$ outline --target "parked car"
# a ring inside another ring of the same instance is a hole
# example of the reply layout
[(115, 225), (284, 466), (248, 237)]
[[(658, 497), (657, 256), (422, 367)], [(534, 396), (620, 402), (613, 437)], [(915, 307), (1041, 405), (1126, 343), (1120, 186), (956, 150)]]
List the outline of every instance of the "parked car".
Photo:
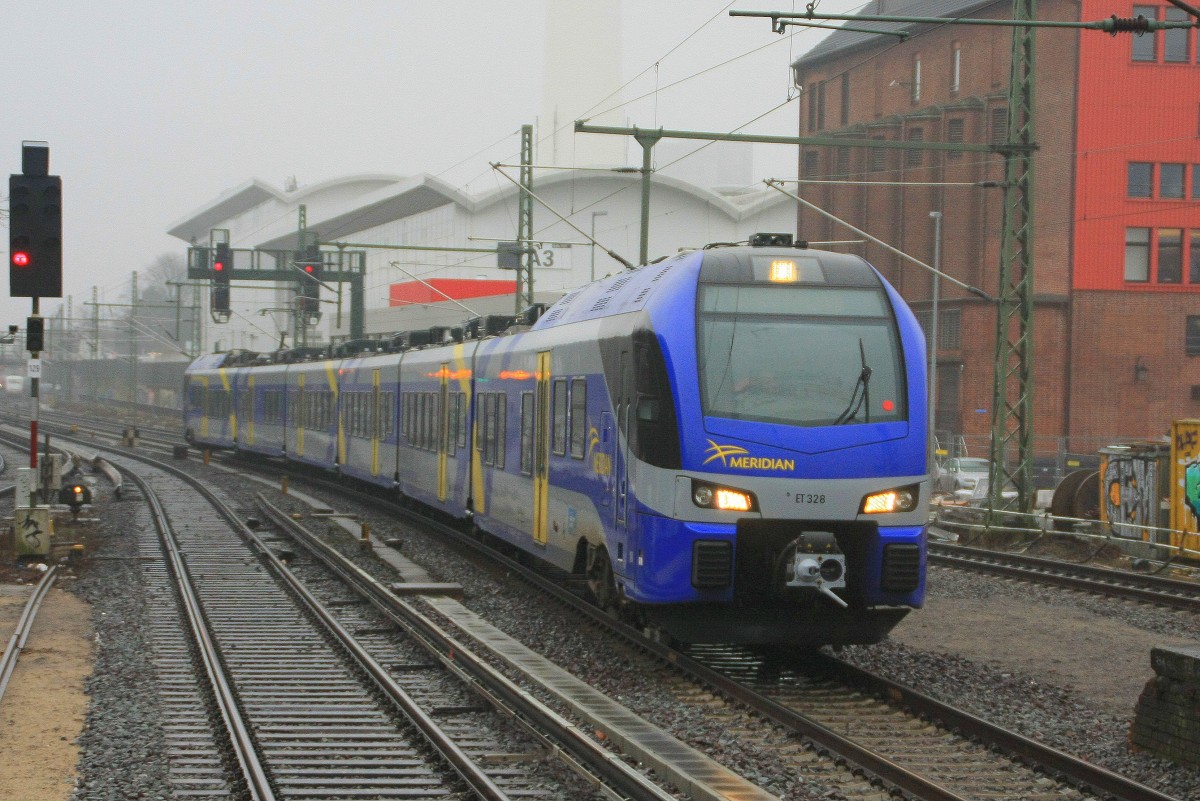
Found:
[(963, 457), (949, 459), (937, 465), (934, 480), (934, 491), (954, 493), (960, 490), (973, 491), (980, 479), (988, 480), (990, 463), (987, 459)]

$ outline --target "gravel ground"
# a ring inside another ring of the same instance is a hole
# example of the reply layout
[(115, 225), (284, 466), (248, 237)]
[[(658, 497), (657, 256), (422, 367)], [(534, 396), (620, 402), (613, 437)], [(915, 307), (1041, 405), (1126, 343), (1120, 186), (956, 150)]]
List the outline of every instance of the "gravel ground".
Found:
[[(1000, 658), (983, 660), (955, 652), (956, 639), (979, 636), (977, 619), (957, 626), (951, 612), (936, 619), (943, 647), (914, 647), (904, 642), (903, 627), (892, 640), (878, 646), (843, 649), (840, 655), (864, 666), (882, 669), (896, 680), (1134, 778), (1179, 799), (1200, 798), (1200, 773), (1129, 752), (1125, 741), (1132, 709), (1124, 716), (1088, 697), (1088, 674), (1094, 674), (1097, 687), (1112, 679), (1105, 663), (1081, 666), (1069, 685), (1060, 683), (1054, 671), (1090, 631), (1078, 624), (1061, 631), (1056, 626), (1063, 606), (1139, 635), (1151, 632), (1200, 640), (1200, 622), (1150, 609), (945, 571), (933, 571), (930, 584), (930, 614), (939, 603), (951, 611), (955, 603), (980, 602), (1020, 629), (1050, 631), (1056, 652), (1043, 654), (1045, 670), (1033, 656), (1012, 668)], [(759, 742), (784, 743), (787, 735), (756, 719), (746, 721), (758, 738), (718, 728), (702, 708), (681, 704), (655, 673), (634, 674), (624, 647), (603, 639), (498, 570), (487, 572), (466, 568), (461, 559), (435, 539), (340, 501), (336, 509), (370, 517), (376, 539), (401, 538), (403, 554), (423, 565), (438, 579), (463, 584), (468, 606), (587, 681), (607, 691), (656, 724), (714, 756), (781, 797), (799, 799), (837, 798), (829, 789), (795, 773)], [(131, 526), (145, 524), (134, 517), (137, 501), (109, 503), (99, 512), (111, 523), (107, 540), (92, 552), (113, 558), (93, 558), (77, 588), (92, 603), (100, 640), (96, 674), (88, 687), (93, 702), (82, 744), (78, 799), (168, 798), (154, 695), (136, 690), (151, 672), (140, 625), (143, 602), (131, 538), (121, 534)], [(248, 509), (257, 484), (228, 476), (213, 480)], [(363, 565), (384, 578), (388, 569), (375, 559), (363, 559)], [(1011, 652), (1026, 650), (1020, 642), (1001, 644)], [(1146, 653), (1144, 681), (1152, 676)], [(204, 469), (195, 460), (184, 463), (194, 470)]]
[(117, 502), (108, 497), (107, 482), (102, 482), (102, 497), (95, 510), (105, 523), (96, 534), (88, 551), (93, 555), (80, 567), (80, 578), (71, 589), (92, 605), (97, 644), (96, 667), (85, 688), (92, 699), (84, 731), (79, 741), (81, 749), (75, 796), (78, 801), (122, 801), (126, 799), (169, 799), (173, 797), (167, 781), (167, 761), (157, 694), (146, 689), (154, 674), (149, 652), (141, 571), (137, 558), (135, 527), (150, 525), (148, 513), (138, 498)]

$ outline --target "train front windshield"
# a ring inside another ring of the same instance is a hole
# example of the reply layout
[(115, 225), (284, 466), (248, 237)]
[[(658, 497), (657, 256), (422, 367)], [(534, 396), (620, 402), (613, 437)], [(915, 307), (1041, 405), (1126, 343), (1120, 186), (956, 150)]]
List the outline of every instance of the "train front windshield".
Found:
[(810, 427), (898, 421), (907, 419), (902, 359), (892, 310), (882, 289), (853, 287), (702, 284), (699, 288), (699, 350), (702, 405), (707, 416)]

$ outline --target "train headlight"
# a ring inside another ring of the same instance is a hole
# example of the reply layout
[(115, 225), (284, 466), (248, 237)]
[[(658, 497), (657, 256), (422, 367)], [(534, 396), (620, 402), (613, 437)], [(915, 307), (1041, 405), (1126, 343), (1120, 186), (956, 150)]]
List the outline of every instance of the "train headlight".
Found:
[(747, 493), (734, 490), (724, 489), (718, 489), (716, 495), (716, 507), (721, 510), (742, 511), (749, 511), (752, 505), (751, 496)]
[(919, 485), (910, 485), (905, 487), (897, 488), (871, 494), (864, 497), (860, 507), (860, 514), (881, 514), (886, 513), (909, 512), (914, 510), (919, 498)]
[(697, 481), (693, 481), (692, 488), (692, 499), (695, 504), (702, 508), (726, 511), (736, 511), (747, 512), (755, 510), (757, 506), (755, 495), (745, 491)]

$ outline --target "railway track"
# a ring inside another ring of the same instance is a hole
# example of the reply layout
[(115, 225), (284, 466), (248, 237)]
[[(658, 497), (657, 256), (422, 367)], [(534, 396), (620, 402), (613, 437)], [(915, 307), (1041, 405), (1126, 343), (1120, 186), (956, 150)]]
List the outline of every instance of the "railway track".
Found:
[[(1040, 745), (835, 660), (739, 649), (693, 647), (684, 654), (648, 641), (590, 607), (579, 607), (577, 594), (546, 584), (544, 578), (514, 562), (505, 562), (505, 569), (518, 573), (591, 617), (593, 624), (614, 630), (646, 652), (646, 662), (629, 669), (656, 672), (682, 702), (704, 706), (708, 714), (729, 719), (727, 729), (752, 740), (769, 734), (737, 731), (748, 707), (803, 738), (808, 745), (775, 746), (794, 769), (825, 775), (851, 797), (869, 794), (877, 784), (919, 799), (990, 798), (1116, 798), (1140, 801), (1164, 801), (1169, 797)], [(867, 778), (857, 787), (838, 774), (843, 760)], [(462, 639), (478, 643), (486, 638), (467, 625), (458, 629)], [(471, 543), (461, 532), (441, 526), (441, 533)], [(389, 514), (408, 515), (406, 511), (389, 506)], [(489, 549), (488, 560), (500, 558)], [(430, 599), (436, 609), (443, 599)]]
[(1132, 572), (958, 545), (929, 543), (929, 559), (932, 564), (979, 572), (1128, 600), (1196, 613), (1200, 613), (1200, 582)]
[[(175, 719), (172, 728), (186, 734), (171, 746), (179, 761), (171, 773), (194, 791), (248, 793), (254, 798), (320, 797), (421, 797), (461, 793), (463, 783), (480, 798), (554, 797), (545, 790), (559, 781), (544, 766), (560, 757), (606, 797), (667, 801), (671, 796), (656, 783), (616, 758), (600, 744), (487, 666), (488, 660), (522, 649), (516, 642), (494, 635), (489, 648), (469, 648), (441, 633), (438, 626), (332, 551), (280, 517), (278, 532), (290, 527), (290, 535), (239, 533), (235, 515), (205, 491), (205, 502), (219, 511), (219, 516), (196, 507), (196, 484), (165, 465), (135, 467), (127, 456), (113, 458), (155, 506), (156, 528), (178, 541), (167, 546), (169, 574), (195, 580), (195, 588), (178, 588), (183, 607), (195, 609), (188, 623), (202, 654), (210, 641), (217, 647), (203, 659), (209, 686), (209, 718), (223, 721), (218, 732), (203, 736), (199, 720)], [(677, 743), (671, 760), (688, 763), (685, 786), (699, 799), (771, 797), (697, 752)], [(304, 615), (319, 618), (354, 660), (355, 681), (339, 663), (346, 660), (303, 623)], [(168, 685), (179, 700), (171, 715), (198, 707), (194, 693), (178, 690), (181, 678), (171, 675)], [(423, 735), (424, 745), (404, 739), (393, 718), (400, 717)], [(218, 761), (239, 766), (238, 775), (219, 782), (213, 772)], [(163, 649), (163, 663), (180, 664), (181, 643)], [(293, 537), (298, 537), (320, 560), (303, 557)], [(671, 739), (645, 726), (643, 740)], [(224, 759), (203, 752), (207, 742), (215, 742)], [(175, 510), (156, 497), (180, 494)], [(154, 627), (174, 634), (179, 624), (161, 623)], [(238, 545), (248, 537), (254, 556)], [(383, 693), (383, 710), (369, 697)], [(655, 765), (671, 776), (666, 759)], [(295, 599), (303, 599), (304, 614), (297, 613)], [(374, 687), (360, 688), (364, 674)], [(614, 716), (632, 717), (623, 707)], [(429, 764), (431, 749), (441, 757)], [(282, 593), (277, 578), (288, 584)]]
[[(847, 782), (835, 763), (848, 763), (865, 778), (866, 787), (882, 785), (909, 797), (929, 800), (989, 797), (1018, 799), (1113, 798), (1134, 801), (1169, 801), (1166, 795), (1021, 736), (833, 658), (724, 647), (693, 646), (681, 652), (648, 639), (582, 600), (580, 591), (562, 587), (557, 579), (486, 550), (484, 554), (588, 618), (590, 623), (626, 639), (645, 653), (646, 661), (629, 669), (659, 674), (683, 704), (700, 702), (709, 714), (725, 716), (729, 722), (721, 727), (736, 732), (747, 708), (805, 740), (810, 746), (778, 749), (791, 767), (806, 774), (824, 773), (830, 783)], [(419, 518), (426, 525), (474, 549), (479, 545), (456, 529)], [(739, 737), (763, 738), (763, 747), (770, 748), (770, 732), (739, 731)], [(839, 788), (853, 796), (871, 791), (850, 781)], [(834, 756), (834, 764), (813, 757), (813, 751)], [(410, 516), (408, 511), (389, 505), (390, 514)], [(463, 637), (477, 638), (466, 626)], [(369, 495), (366, 502), (380, 503)]]
[(32, 591), (24, 607), (21, 615), (0, 657), (0, 700), (2, 698), (18, 662), (21, 653), (25, 646), (42, 604), (57, 579), (58, 573), (58, 565), (54, 565), (47, 570)]

